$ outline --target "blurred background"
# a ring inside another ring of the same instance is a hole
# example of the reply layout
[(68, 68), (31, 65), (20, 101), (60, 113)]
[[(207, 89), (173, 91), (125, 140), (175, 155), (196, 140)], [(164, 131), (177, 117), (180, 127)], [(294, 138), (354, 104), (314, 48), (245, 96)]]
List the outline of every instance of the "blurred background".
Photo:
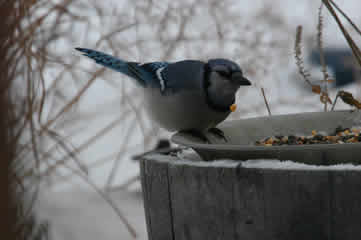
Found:
[[(294, 57), (294, 48), (297, 25), (303, 25), (302, 47), (305, 66), (310, 71), (312, 80), (317, 82), (323, 79), (317, 45), (317, 32), (318, 14), (321, 1), (243, 0), (192, 0), (180, 1), (160, 0), (156, 1), (148, 0), (135, 1), (129, 0), (35, 0), (27, 7), (28, 11), (23, 18), (21, 27), (29, 37), (24, 38), (23, 53), (25, 57), (18, 61), (19, 77), (15, 78), (13, 90), (18, 99), (26, 99), (31, 95), (32, 111), (31, 124), (27, 125), (21, 137), (21, 143), (24, 149), (18, 157), (26, 161), (23, 178), (32, 183), (36, 182), (37, 197), (34, 212), (38, 218), (47, 223), (50, 239), (136, 239), (146, 239), (146, 233), (139, 179), (138, 163), (130, 158), (155, 147), (159, 139), (169, 138), (172, 134), (159, 128), (148, 119), (143, 107), (143, 94), (130, 79), (114, 71), (106, 70), (75, 51), (75, 46), (99, 50), (127, 60), (144, 62), (161, 60), (176, 61), (190, 58), (204, 60), (217, 57), (229, 58), (238, 63), (244, 71), (244, 75), (254, 83), (252, 87), (239, 90), (237, 97), (237, 111), (228, 119), (236, 119), (268, 115), (261, 91), (263, 87), (273, 115), (324, 110), (323, 106), (299, 74)], [(336, 81), (329, 85), (331, 99), (335, 97), (338, 90), (343, 89), (352, 93), (356, 99), (361, 99), (360, 84), (360, 71), (343, 36), (329, 12), (323, 8), (323, 42), (329, 74)], [(361, 4), (359, 0), (336, 1), (357, 26), (361, 26)], [(356, 42), (360, 47), (360, 37), (349, 25), (344, 24)], [(339, 102), (335, 109), (349, 109), (350, 107)], [(23, 79), (35, 79), (31, 84)]]

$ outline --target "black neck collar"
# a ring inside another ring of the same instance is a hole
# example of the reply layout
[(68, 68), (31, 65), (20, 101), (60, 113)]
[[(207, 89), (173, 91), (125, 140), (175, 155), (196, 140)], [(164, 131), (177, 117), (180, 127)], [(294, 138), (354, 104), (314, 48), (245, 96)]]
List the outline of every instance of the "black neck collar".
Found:
[[(210, 85), (210, 75), (211, 71), (210, 67), (208, 63), (207, 62), (204, 66), (204, 72), (203, 87), (205, 95), (207, 105), (213, 110), (217, 111), (218, 112), (230, 112), (230, 106), (225, 107), (223, 106), (218, 105), (211, 101), (208, 94), (208, 88)], [(235, 99), (233, 99), (232, 104), (235, 102)]]

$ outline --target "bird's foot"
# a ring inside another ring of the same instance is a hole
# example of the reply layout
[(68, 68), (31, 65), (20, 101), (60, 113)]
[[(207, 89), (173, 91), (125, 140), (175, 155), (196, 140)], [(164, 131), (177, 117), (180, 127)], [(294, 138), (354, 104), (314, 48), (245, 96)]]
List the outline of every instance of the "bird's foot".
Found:
[(220, 138), (221, 138), (226, 142), (228, 142), (227, 138), (225, 136), (224, 132), (218, 128), (212, 128), (208, 129), (208, 131), (209, 132)]
[(132, 159), (135, 160), (140, 160), (142, 159), (149, 154), (158, 154), (167, 155), (176, 156), (178, 152), (180, 152), (185, 149), (187, 148), (183, 147), (172, 147), (169, 140), (165, 139), (160, 139), (157, 144), (155, 148), (155, 149), (148, 151), (138, 155), (133, 156)]
[(211, 142), (207, 136), (202, 132), (197, 130), (193, 130), (194, 129), (190, 130), (183, 130), (179, 132), (182, 133), (188, 134), (200, 139), (204, 142), (210, 144)]

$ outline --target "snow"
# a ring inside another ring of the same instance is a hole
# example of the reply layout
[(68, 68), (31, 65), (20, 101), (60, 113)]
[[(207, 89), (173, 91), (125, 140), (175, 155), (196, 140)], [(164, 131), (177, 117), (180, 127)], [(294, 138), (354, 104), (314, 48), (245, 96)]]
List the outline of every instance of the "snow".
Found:
[[(173, 163), (176, 164), (185, 165), (199, 167), (222, 167), (226, 168), (239, 167), (249, 168), (268, 169), (291, 170), (318, 170), (322, 171), (326, 170), (331, 171), (361, 171), (361, 165), (356, 165), (348, 163), (337, 164), (333, 165), (315, 165), (296, 162), (289, 160), (267, 159), (254, 159), (245, 161), (241, 161), (225, 159), (221, 159), (214, 161), (208, 162), (202, 161), (200, 157), (192, 150), (187, 150), (177, 154), (178, 159)], [(153, 155), (148, 158), (156, 159), (160, 161), (164, 161), (169, 160), (169, 158), (161, 155)]]
[(322, 170), (320, 171), (327, 170), (343, 171), (352, 170), (356, 170), (360, 171), (361, 170), (361, 166), (359, 165), (347, 164), (340, 164), (324, 166), (313, 165), (295, 162), (289, 160), (283, 161), (278, 160), (274, 159), (260, 159), (258, 160), (249, 160), (242, 163), (241, 166), (245, 168), (255, 168), (264, 169), (297, 170)]
[[(91, 240), (97, 240), (101, 239), (112, 240), (120, 240), (134, 239), (129, 233), (122, 222), (119, 219), (112, 208), (97, 194), (93, 192), (86, 191), (79, 189), (74, 189), (67, 192), (44, 192), (40, 194), (37, 209), (37, 215), (40, 220), (48, 220), (50, 224), (50, 231), (51, 239), (58, 240), (80, 240), (84, 239)], [(142, 194), (138, 191), (131, 192), (129, 191), (119, 191), (109, 194), (111, 198), (121, 210), (129, 222), (135, 229), (138, 236), (136, 239), (146, 239), (146, 232), (144, 210), (142, 203)]]

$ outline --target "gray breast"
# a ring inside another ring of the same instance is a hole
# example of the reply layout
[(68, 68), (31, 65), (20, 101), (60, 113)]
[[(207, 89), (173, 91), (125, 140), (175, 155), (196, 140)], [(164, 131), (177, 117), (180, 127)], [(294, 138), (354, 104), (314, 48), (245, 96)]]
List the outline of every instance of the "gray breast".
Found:
[(188, 61), (190, 60), (174, 63), (167, 67), (163, 73), (166, 79), (167, 91), (163, 95), (160, 90), (155, 88), (145, 88), (146, 108), (151, 118), (162, 127), (170, 131), (175, 131), (193, 129), (204, 130), (215, 126), (226, 118), (230, 112), (221, 112), (215, 111), (209, 107), (206, 101), (203, 86), (203, 69), (204, 63), (197, 61)]

